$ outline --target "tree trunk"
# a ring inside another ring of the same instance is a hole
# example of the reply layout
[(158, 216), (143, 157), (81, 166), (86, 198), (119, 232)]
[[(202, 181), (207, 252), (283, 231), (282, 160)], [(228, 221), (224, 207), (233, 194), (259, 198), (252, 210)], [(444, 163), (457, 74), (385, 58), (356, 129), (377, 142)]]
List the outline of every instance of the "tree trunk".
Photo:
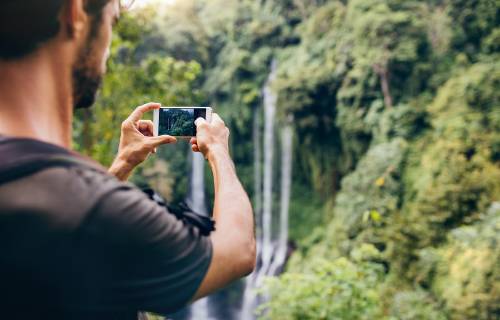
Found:
[(390, 89), (389, 85), (388, 74), (387, 70), (383, 70), (385, 71), (380, 74), (382, 91), (384, 96), (384, 101), (387, 108), (391, 109), (393, 105), (392, 97), (390, 93)]
[(389, 72), (388, 74), (387, 66), (383, 66), (376, 64), (378, 65), (374, 65), (374, 69), (377, 74), (379, 75), (380, 79), (382, 92), (384, 97), (384, 103), (387, 108), (391, 109), (393, 106), (393, 100), (390, 92), (389, 77)]

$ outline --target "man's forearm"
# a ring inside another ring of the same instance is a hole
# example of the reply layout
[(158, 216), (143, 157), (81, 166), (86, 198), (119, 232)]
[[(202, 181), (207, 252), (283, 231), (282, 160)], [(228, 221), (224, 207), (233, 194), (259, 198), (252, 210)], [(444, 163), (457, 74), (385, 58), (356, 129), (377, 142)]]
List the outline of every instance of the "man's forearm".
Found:
[[(211, 166), (214, 177), (215, 192), (214, 215), (215, 221), (220, 220), (221, 215), (226, 215), (228, 211), (235, 212), (238, 216), (242, 216), (248, 220), (251, 232), (253, 229), (253, 217), (251, 204), (247, 194), (240, 182), (237, 176), (234, 164), (229, 154), (225, 151), (221, 150), (222, 151), (216, 151), (209, 156), (209, 162)], [(223, 204), (223, 208), (224, 209), (219, 205)]]
[(211, 238), (213, 246), (213, 253), (212, 262), (205, 278), (194, 298), (195, 300), (209, 294), (235, 280), (251, 272), (255, 265), (255, 247), (253, 213), (250, 201), (237, 176), (233, 162), (226, 150), (210, 152), (208, 157), (214, 175), (215, 193), (214, 218), (216, 222), (216, 231), (212, 233)]
[[(230, 156), (226, 150), (215, 151), (209, 155), (209, 161), (213, 172), (215, 188), (214, 217), (216, 224), (215, 240), (223, 241), (229, 250), (237, 250), (239, 254), (248, 253), (241, 251), (248, 250), (249, 256), (253, 256), (255, 252), (254, 222), (252, 206), (247, 194), (237, 176), (234, 164)], [(232, 244), (231, 241), (240, 248), (230, 248)]]

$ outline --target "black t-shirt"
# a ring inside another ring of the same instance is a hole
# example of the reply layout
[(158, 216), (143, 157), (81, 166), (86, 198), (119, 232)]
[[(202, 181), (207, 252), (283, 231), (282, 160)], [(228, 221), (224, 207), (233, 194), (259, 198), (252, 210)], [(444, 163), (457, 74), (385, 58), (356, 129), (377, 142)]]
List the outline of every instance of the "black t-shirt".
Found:
[[(190, 301), (204, 278), (211, 260), (212, 250), (210, 239), (201, 235), (197, 229), (182, 222), (152, 201), (133, 185), (120, 182), (113, 177), (92, 168), (73, 166), (46, 169), (19, 179), (0, 185), (0, 319), (86, 319), (91, 320), (136, 319), (139, 311), (166, 313), (175, 311)], [(0, 152), (0, 167), (4, 158)]]

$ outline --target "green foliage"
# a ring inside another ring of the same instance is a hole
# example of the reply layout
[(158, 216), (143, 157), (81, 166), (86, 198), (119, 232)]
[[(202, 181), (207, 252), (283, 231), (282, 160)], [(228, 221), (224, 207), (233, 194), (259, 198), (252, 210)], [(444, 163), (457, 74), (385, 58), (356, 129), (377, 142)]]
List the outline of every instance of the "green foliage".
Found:
[(366, 155), (358, 164), (357, 169), (342, 180), (341, 192), (337, 195), (335, 209), (335, 221), (347, 234), (350, 238), (354, 237), (364, 228), (368, 226), (380, 226), (387, 217), (399, 209), (402, 194), (401, 181), (399, 175), (407, 148), (407, 143), (399, 138), (387, 143), (378, 145), (370, 149)]
[[(443, 238), (442, 229), (472, 222), (477, 219), (477, 215), (485, 210), (492, 201), (498, 200), (500, 175), (500, 169), (495, 162), (496, 156), (492, 146), (499, 140), (500, 125), (497, 108), (500, 104), (499, 92), (494, 89), (500, 80), (500, 64), (479, 64), (472, 67), (464, 73), (448, 81), (439, 92), (435, 100), (429, 107), (434, 130), (429, 139), (418, 144), (419, 149), (412, 158), (407, 175), (407, 211), (416, 236), (422, 239), (422, 245), (428, 245)], [(425, 237), (419, 236), (425, 230)], [(433, 229), (433, 235), (428, 233)]]
[(293, 227), (289, 231), (291, 239), (297, 239), (297, 240), (306, 238), (314, 228), (320, 226), (325, 222), (324, 207), (324, 203), (322, 197), (318, 196), (314, 191), (302, 185), (295, 184), (292, 193), (293, 205), (290, 209), (289, 215), (290, 223)]
[(456, 29), (453, 41), (453, 45), (459, 49), (464, 51), (472, 57), (478, 50), (481, 44), (481, 40), (491, 32), (493, 28), (498, 27), (500, 8), (499, 0), (449, 0), (450, 15), (455, 23)]
[(377, 288), (380, 276), (380, 265), (364, 262), (355, 263), (345, 258), (339, 258), (332, 261), (317, 258), (308, 262), (313, 266), (310, 271), (303, 273), (290, 272), (278, 279), (274, 278), (268, 279), (267, 287), (270, 291), (264, 291), (271, 296), (271, 302), (261, 309), (262, 319), (290, 320), (295, 319), (315, 319), (370, 319), (379, 318), (380, 314), (378, 303), (380, 298)]
[(386, 142), (396, 138), (402, 138), (408, 140), (413, 140), (419, 137), (424, 130), (429, 128), (428, 115), (425, 110), (417, 105), (408, 105), (410, 104), (399, 105), (394, 108), (387, 110), (383, 109), (379, 103), (380, 107), (372, 107), (365, 120), (366, 125), (370, 128), (372, 128), (372, 134), (373, 138), (372, 143), (376, 144)]
[(432, 248), (422, 251), (421, 255), (426, 256), (427, 265), (422, 270), (429, 271), (422, 275), (432, 287), (433, 292), (443, 300), (450, 313), (452, 319), (493, 319), (500, 311), (500, 264), (500, 250), (498, 246), (500, 239), (500, 210), (499, 203), (495, 203), (486, 214), (482, 215), (479, 221), (471, 225), (458, 228), (451, 231), (448, 235), (448, 243), (440, 248)]
[(427, 292), (421, 289), (418, 289), (414, 291), (402, 291), (395, 294), (390, 309), (391, 319), (406, 320), (419, 320), (423, 319), (434, 320), (447, 320), (448, 318), (442, 307), (438, 304), (435, 301)]
[(413, 62), (418, 58), (418, 50), (421, 42), (425, 42), (424, 23), (418, 14), (419, 6), (415, 3), (408, 3), (404, 5), (396, 5), (394, 1), (374, 0), (355, 0), (348, 3), (346, 19), (347, 25), (347, 30), (352, 38), (353, 55), (356, 65), (383, 68), (388, 68), (389, 63), (394, 62), (398, 63)]

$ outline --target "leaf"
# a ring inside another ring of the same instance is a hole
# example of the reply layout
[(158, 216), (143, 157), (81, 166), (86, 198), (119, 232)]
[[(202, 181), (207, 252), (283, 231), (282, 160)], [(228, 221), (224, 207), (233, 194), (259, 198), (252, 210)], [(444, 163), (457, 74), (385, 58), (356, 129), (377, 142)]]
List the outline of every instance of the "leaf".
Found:
[(381, 187), (385, 185), (385, 178), (383, 177), (378, 178), (375, 182), (375, 184), (377, 187)]
[(370, 212), (370, 216), (371, 220), (376, 221), (374, 222), (379, 222), (381, 219), (382, 218), (380, 213), (376, 210), (371, 210)]

